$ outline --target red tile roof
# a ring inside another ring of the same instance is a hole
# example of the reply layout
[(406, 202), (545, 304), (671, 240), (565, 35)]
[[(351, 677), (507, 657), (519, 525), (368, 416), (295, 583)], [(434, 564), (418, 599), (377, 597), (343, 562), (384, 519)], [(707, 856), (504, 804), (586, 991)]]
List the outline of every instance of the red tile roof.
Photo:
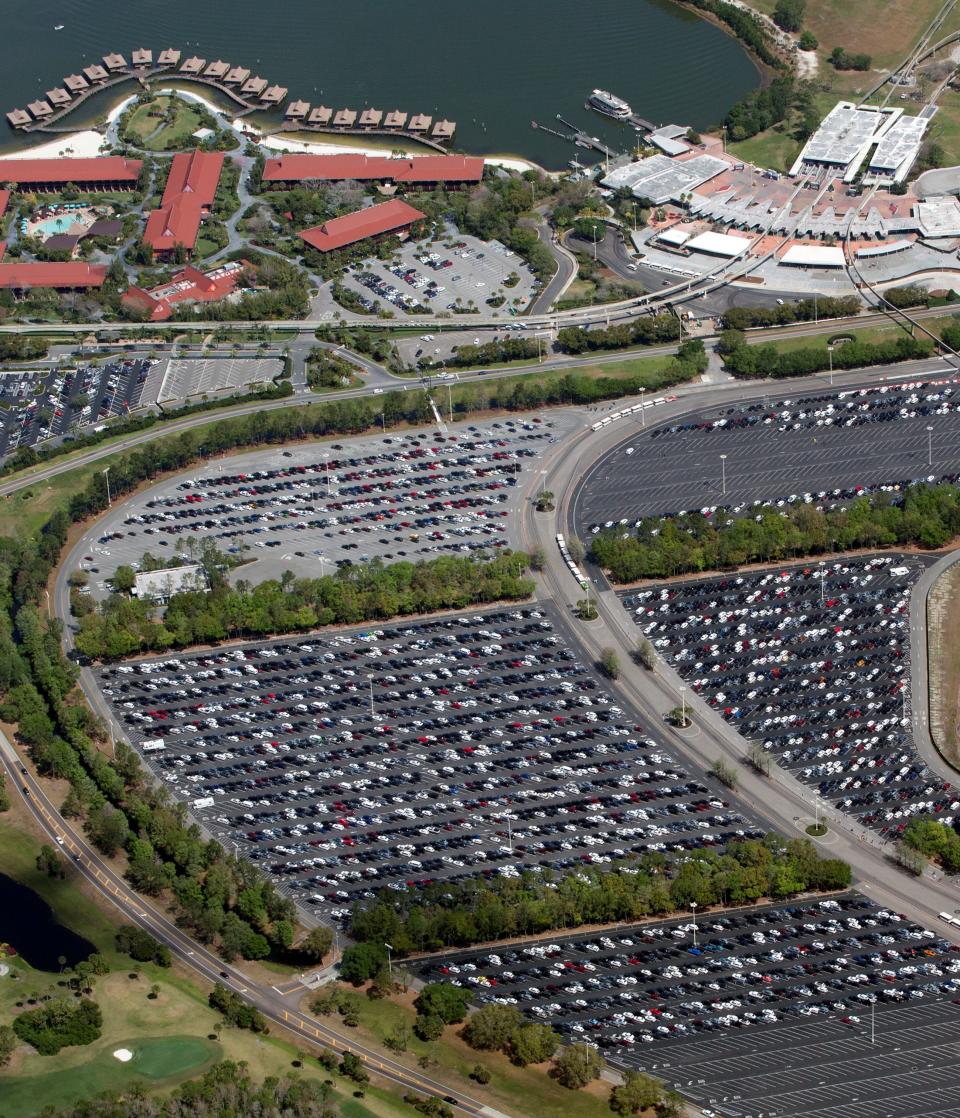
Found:
[(8, 206), (10, 197), (10, 191), (6, 190), (0, 189), (0, 218), (2, 218)]
[(92, 265), (85, 262), (9, 262), (0, 264), (0, 288), (26, 289), (31, 288), (98, 288), (103, 285), (108, 270), (106, 265)]
[(319, 226), (302, 231), (299, 235), (311, 246), (321, 251), (336, 249), (370, 237), (404, 228), (425, 217), (423, 213), (398, 198), (384, 203), (368, 207), (348, 215), (332, 219)]
[(48, 183), (52, 184), (73, 183), (79, 186), (86, 183), (121, 182), (135, 185), (140, 173), (142, 161), (116, 156), (90, 158), (14, 159), (0, 160), (0, 182), (25, 183)]
[(170, 250), (179, 243), (191, 249), (196, 243), (203, 211), (212, 204), (223, 168), (224, 153), (195, 151), (174, 156), (163, 195), (161, 207), (149, 214), (143, 240), (156, 251)]
[(400, 158), (345, 154), (320, 155), (300, 154), (286, 154), (278, 158), (267, 160), (263, 171), (263, 182), (318, 180), (390, 180), (400, 183), (431, 182), (479, 182), (483, 174), (484, 158), (455, 155), (430, 155)]
[(205, 302), (219, 300), (232, 293), (245, 272), (254, 270), (252, 265), (246, 260), (228, 262), (206, 273), (190, 265), (186, 266), (167, 283), (148, 291), (134, 286), (129, 287), (122, 297), (122, 303), (149, 312), (149, 321), (164, 321), (172, 316), (172, 304), (183, 301)]

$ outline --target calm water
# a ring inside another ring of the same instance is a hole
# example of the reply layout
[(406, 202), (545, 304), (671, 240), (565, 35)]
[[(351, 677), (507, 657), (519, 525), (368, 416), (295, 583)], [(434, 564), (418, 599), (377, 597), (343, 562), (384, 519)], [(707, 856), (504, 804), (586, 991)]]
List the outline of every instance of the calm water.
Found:
[(9, 943), (35, 969), (56, 973), (60, 971), (59, 957), (63, 956), (70, 967), (87, 958), (96, 950), (93, 944), (57, 922), (51, 909), (40, 896), (6, 875), (0, 874), (0, 942)]
[[(1, 110), (22, 106), (67, 75), (114, 49), (128, 55), (135, 46), (174, 46), (212, 60), (218, 57), (251, 68), (314, 104), (421, 111), (458, 121), (457, 147), (477, 153), (517, 153), (556, 169), (582, 150), (530, 129), (530, 119), (553, 124), (557, 113), (628, 150), (633, 133), (582, 108), (587, 93), (598, 85), (628, 100), (638, 114), (657, 123), (676, 122), (702, 128), (719, 120), (727, 108), (759, 83), (756, 68), (732, 37), (667, 0), (485, 0), (481, 3), (416, 0), (292, 0), (271, 6), (256, 0), (135, 0), (3, 0), (3, 33), (0, 37)], [(4, 123), (0, 128), (0, 148), (25, 144)]]

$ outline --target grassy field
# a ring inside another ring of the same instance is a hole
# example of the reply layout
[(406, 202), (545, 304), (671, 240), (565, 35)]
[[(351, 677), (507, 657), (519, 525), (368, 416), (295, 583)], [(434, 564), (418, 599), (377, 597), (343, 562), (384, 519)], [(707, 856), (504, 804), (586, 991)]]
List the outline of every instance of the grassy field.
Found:
[[(143, 964), (134, 972), (132, 961), (114, 950), (114, 922), (68, 873), (67, 880), (52, 880), (36, 871), (35, 858), (40, 845), (22, 808), (18, 807), (0, 818), (0, 870), (36, 891), (54, 908), (60, 921), (95, 944), (114, 969), (96, 983), (94, 997), (104, 1010), (103, 1036), (91, 1046), (64, 1049), (54, 1058), (18, 1050), (9, 1068), (0, 1069), (0, 1112), (4, 1118), (31, 1118), (47, 1106), (61, 1107), (102, 1090), (126, 1088), (139, 1079), (148, 1091), (160, 1091), (199, 1074), (217, 1059), (244, 1060), (257, 1077), (291, 1071), (298, 1047), (277, 1037), (258, 1037), (249, 1032), (221, 1027), (221, 1018), (207, 1006), (205, 993), (184, 973)], [(16, 1002), (37, 995), (64, 993), (63, 978), (32, 969), (21, 959), (13, 959), (10, 974), (0, 979), (0, 1023), (7, 1023), (17, 1010)], [(409, 1118), (411, 1110), (380, 1087), (371, 1087), (362, 1103), (350, 1098), (351, 1087), (337, 1076), (333, 1076), (340, 1098), (349, 1103), (351, 1118)], [(321, 1080), (331, 1075), (308, 1059), (299, 1074)], [(124, 1065), (111, 1054), (121, 1046), (133, 1050), (134, 1058)], [(147, 997), (154, 983), (160, 987), (157, 999)]]
[[(459, 1038), (455, 1027), (449, 1027), (438, 1041), (425, 1043), (411, 1036), (407, 1052), (394, 1057), (411, 1068), (416, 1068), (419, 1057), (428, 1057), (432, 1063), (427, 1074), (436, 1074), (454, 1089), (460, 1088), (494, 1108), (534, 1118), (610, 1118), (607, 1102), (610, 1087), (598, 1083), (583, 1091), (572, 1091), (561, 1086), (545, 1074), (545, 1067), (520, 1068), (513, 1065), (503, 1055), (474, 1051)], [(412, 1030), (415, 1012), (412, 1006), (413, 993), (398, 1000), (371, 1000), (361, 995), (357, 997), (360, 1025), (355, 1031), (359, 1038), (381, 1045), (397, 1026), (405, 1025)], [(491, 1083), (481, 1087), (468, 1077), (476, 1064), (486, 1067), (491, 1073)], [(327, 1018), (334, 1025), (337, 1018)]]
[[(170, 95), (161, 95), (134, 110), (129, 126), (139, 138), (139, 146), (154, 151), (180, 150), (188, 146), (193, 133), (202, 126), (203, 109), (198, 105)], [(165, 121), (163, 115), (153, 116), (149, 115), (153, 109), (165, 115), (172, 107), (174, 111), (170, 121)]]
[(799, 349), (812, 348), (826, 348), (830, 338), (843, 337), (851, 337), (858, 341), (870, 344), (893, 340), (903, 336), (904, 331), (896, 326), (877, 326), (854, 329), (845, 327), (842, 322), (834, 322), (824, 333), (780, 339), (749, 336), (750, 344), (773, 344), (779, 352), (791, 352)]

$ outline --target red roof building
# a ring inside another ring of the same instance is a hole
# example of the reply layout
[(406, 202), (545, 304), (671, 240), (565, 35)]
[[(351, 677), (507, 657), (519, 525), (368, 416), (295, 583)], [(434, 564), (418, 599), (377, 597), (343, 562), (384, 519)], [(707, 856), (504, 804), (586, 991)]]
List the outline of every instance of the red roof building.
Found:
[(265, 183), (295, 183), (309, 180), (328, 181), (352, 180), (361, 181), (391, 181), (396, 183), (427, 184), (442, 183), (447, 185), (479, 182), (483, 178), (484, 158), (458, 155), (427, 155), (401, 158), (346, 154), (317, 155), (305, 154), (285, 154), (280, 157), (266, 161), (262, 177)]
[(133, 286), (129, 287), (120, 300), (127, 306), (147, 313), (149, 321), (165, 321), (171, 317), (173, 304), (180, 302), (210, 302), (219, 300), (233, 293), (245, 272), (254, 271), (253, 266), (246, 260), (229, 262), (208, 272), (203, 272), (189, 264), (169, 282), (156, 288), (148, 290)]
[(398, 198), (384, 203), (368, 207), (348, 215), (332, 219), (319, 226), (302, 231), (299, 235), (310, 246), (320, 251), (338, 249), (368, 238), (409, 229), (414, 223), (426, 217), (423, 213)]
[(0, 189), (0, 219), (2, 219), (9, 203), (10, 195), (10, 191), (4, 189)]
[(12, 183), (17, 190), (47, 192), (60, 189), (70, 183), (87, 190), (132, 190), (136, 187), (142, 165), (142, 161), (116, 156), (90, 158), (12, 159), (0, 160), (0, 183)]
[[(0, 289), (19, 291), (41, 288), (51, 288), (63, 291), (102, 287), (107, 275), (107, 265), (92, 265), (85, 262), (27, 262), (13, 261), (6, 263), (0, 262)], [(7, 246), (0, 244), (0, 258)]]
[(190, 252), (195, 246), (202, 218), (213, 203), (224, 163), (224, 153), (196, 151), (174, 155), (160, 207), (148, 215), (143, 241), (152, 247), (156, 255), (163, 256), (171, 253), (179, 243)]

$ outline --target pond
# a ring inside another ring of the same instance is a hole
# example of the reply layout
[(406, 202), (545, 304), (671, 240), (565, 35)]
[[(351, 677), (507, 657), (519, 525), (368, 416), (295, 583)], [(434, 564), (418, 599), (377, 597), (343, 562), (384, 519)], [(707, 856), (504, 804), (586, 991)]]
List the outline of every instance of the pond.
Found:
[(60, 957), (65, 958), (69, 967), (85, 959), (97, 950), (94, 945), (58, 922), (52, 909), (38, 894), (8, 876), (0, 873), (0, 943), (10, 944), (27, 963), (35, 969), (56, 973), (61, 970)]

